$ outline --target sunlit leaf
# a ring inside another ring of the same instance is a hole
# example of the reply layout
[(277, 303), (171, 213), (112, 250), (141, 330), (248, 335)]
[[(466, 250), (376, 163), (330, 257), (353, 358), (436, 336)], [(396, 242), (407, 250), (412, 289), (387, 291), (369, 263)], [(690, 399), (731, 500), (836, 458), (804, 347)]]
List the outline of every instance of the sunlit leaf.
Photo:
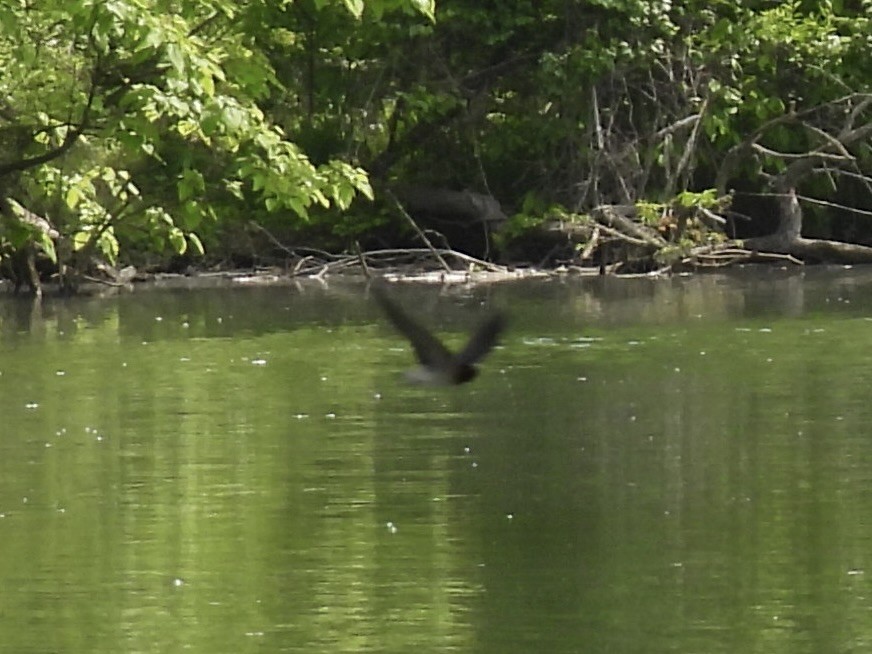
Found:
[(291, 197), (287, 199), (288, 206), (300, 217), (305, 219), (308, 215), (307, 208), (297, 197)]
[(85, 231), (79, 231), (74, 234), (73, 239), (73, 247), (74, 251), (78, 251), (85, 247), (89, 241), (90, 237), (89, 233)]
[(70, 209), (74, 209), (78, 204), (81, 197), (80, 189), (74, 186), (69, 188), (66, 194), (65, 199), (65, 203)]
[(363, 12), (365, 6), (363, 0), (343, 0), (344, 3), (348, 11), (357, 18), (360, 18)]
[(168, 234), (168, 239), (172, 248), (178, 255), (184, 254), (187, 249), (188, 242), (183, 232), (177, 228), (172, 228)]
[(113, 265), (116, 263), (119, 252), (119, 243), (111, 228), (104, 230), (99, 239), (97, 244), (101, 252), (108, 261)]
[(185, 68), (185, 59), (181, 47), (177, 44), (171, 43), (166, 45), (166, 53), (169, 60), (177, 72), (180, 73), (184, 72)]
[(355, 185), (358, 191), (364, 195), (368, 199), (373, 202), (374, 198), (374, 192), (368, 178), (364, 177), (364, 178), (357, 180)]
[(205, 253), (205, 249), (200, 239), (195, 232), (190, 232), (187, 234), (187, 238), (191, 246), (196, 253), (202, 257)]
[(436, 10), (435, 0), (412, 0), (412, 5), (430, 20), (435, 22), (435, 8)]

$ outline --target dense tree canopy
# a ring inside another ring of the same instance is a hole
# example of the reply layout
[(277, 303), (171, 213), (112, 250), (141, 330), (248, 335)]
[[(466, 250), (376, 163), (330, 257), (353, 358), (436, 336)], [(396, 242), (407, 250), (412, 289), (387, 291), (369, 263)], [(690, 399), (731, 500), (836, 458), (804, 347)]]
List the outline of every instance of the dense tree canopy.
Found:
[(869, 133), (872, 129), (872, 2), (648, 2), (629, 0), (483, 2), (463, 0), (314, 0), (16, 0), (0, 4), (0, 256), (8, 261), (36, 245), (70, 269), (88, 269), (96, 258), (109, 262), (165, 262), (167, 255), (236, 254), (253, 247), (251, 227), (326, 249), (402, 237), (386, 223), (421, 204), (463, 212), (462, 192), (469, 192), (469, 215), (513, 216), (501, 229), (503, 254), (536, 252), (531, 227), (552, 219), (582, 227), (569, 252), (579, 257), (607, 256), (605, 235), (671, 262), (699, 246), (713, 247), (738, 230), (759, 235), (784, 228), (776, 199), (797, 192), (806, 210), (805, 232), (872, 243)]
[[(261, 9), (260, 4), (214, 1), (162, 2), (158, 0), (50, 0), (31, 7), (28, 2), (4, 3), (0, 11), (0, 89), (0, 195), (26, 205), (29, 211), (49, 215), (76, 252), (98, 252), (114, 263), (122, 245), (151, 251), (204, 252), (200, 234), (213, 232), (223, 217), (262, 207), (269, 211), (287, 210), (304, 219), (313, 205), (346, 209), (357, 192), (372, 196), (365, 172), (337, 158), (315, 165), (261, 106), (277, 93), (278, 82), (266, 54), (256, 43), (253, 18)], [(27, 231), (7, 228), (3, 232), (7, 249), (23, 246)], [(347, 1), (348, 9), (359, 12), (359, 3)], [(3, 220), (16, 222), (7, 210)]]

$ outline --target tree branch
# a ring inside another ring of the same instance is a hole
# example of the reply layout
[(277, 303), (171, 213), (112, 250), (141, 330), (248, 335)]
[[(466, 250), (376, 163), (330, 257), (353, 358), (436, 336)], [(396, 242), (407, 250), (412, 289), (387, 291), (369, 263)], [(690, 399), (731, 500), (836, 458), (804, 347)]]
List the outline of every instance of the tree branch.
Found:
[(99, 69), (101, 60), (99, 55), (92, 73), (86, 104), (83, 109), (79, 122), (67, 132), (62, 143), (58, 146), (48, 150), (39, 155), (27, 157), (0, 165), (0, 179), (4, 176), (38, 166), (62, 156), (73, 147), (90, 123), (90, 118), (97, 87), (96, 76)]

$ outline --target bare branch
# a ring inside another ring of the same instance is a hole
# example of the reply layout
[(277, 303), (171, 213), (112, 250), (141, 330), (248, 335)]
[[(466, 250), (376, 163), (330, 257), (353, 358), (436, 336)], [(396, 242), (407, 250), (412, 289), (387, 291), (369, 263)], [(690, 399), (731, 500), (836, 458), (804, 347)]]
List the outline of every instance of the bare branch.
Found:
[(842, 162), (852, 160), (855, 158), (825, 152), (815, 151), (800, 153), (786, 153), (776, 151), (756, 143), (750, 145), (753, 150), (765, 155), (785, 160), (804, 161), (810, 158), (815, 158), (816, 160)]
[(872, 211), (857, 208), (833, 202), (805, 196), (799, 196), (803, 201), (808, 203), (837, 209), (858, 215), (872, 217)]

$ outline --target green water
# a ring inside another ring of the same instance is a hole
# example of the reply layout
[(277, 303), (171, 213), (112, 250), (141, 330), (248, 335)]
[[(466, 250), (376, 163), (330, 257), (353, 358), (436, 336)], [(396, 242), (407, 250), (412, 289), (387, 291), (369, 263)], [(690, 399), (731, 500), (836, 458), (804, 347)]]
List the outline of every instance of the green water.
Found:
[(809, 270), (802, 274), (763, 269), (745, 274), (666, 279), (528, 282), (450, 291), (416, 286), (395, 290), (396, 298), (456, 344), (489, 306), (511, 314), (511, 329), (474, 384), (457, 388), (415, 389), (401, 382), (411, 355), (358, 284), (140, 291), (114, 298), (26, 301), (0, 295), (0, 652), (261, 652), (684, 653), (863, 652), (872, 648), (872, 272)]

